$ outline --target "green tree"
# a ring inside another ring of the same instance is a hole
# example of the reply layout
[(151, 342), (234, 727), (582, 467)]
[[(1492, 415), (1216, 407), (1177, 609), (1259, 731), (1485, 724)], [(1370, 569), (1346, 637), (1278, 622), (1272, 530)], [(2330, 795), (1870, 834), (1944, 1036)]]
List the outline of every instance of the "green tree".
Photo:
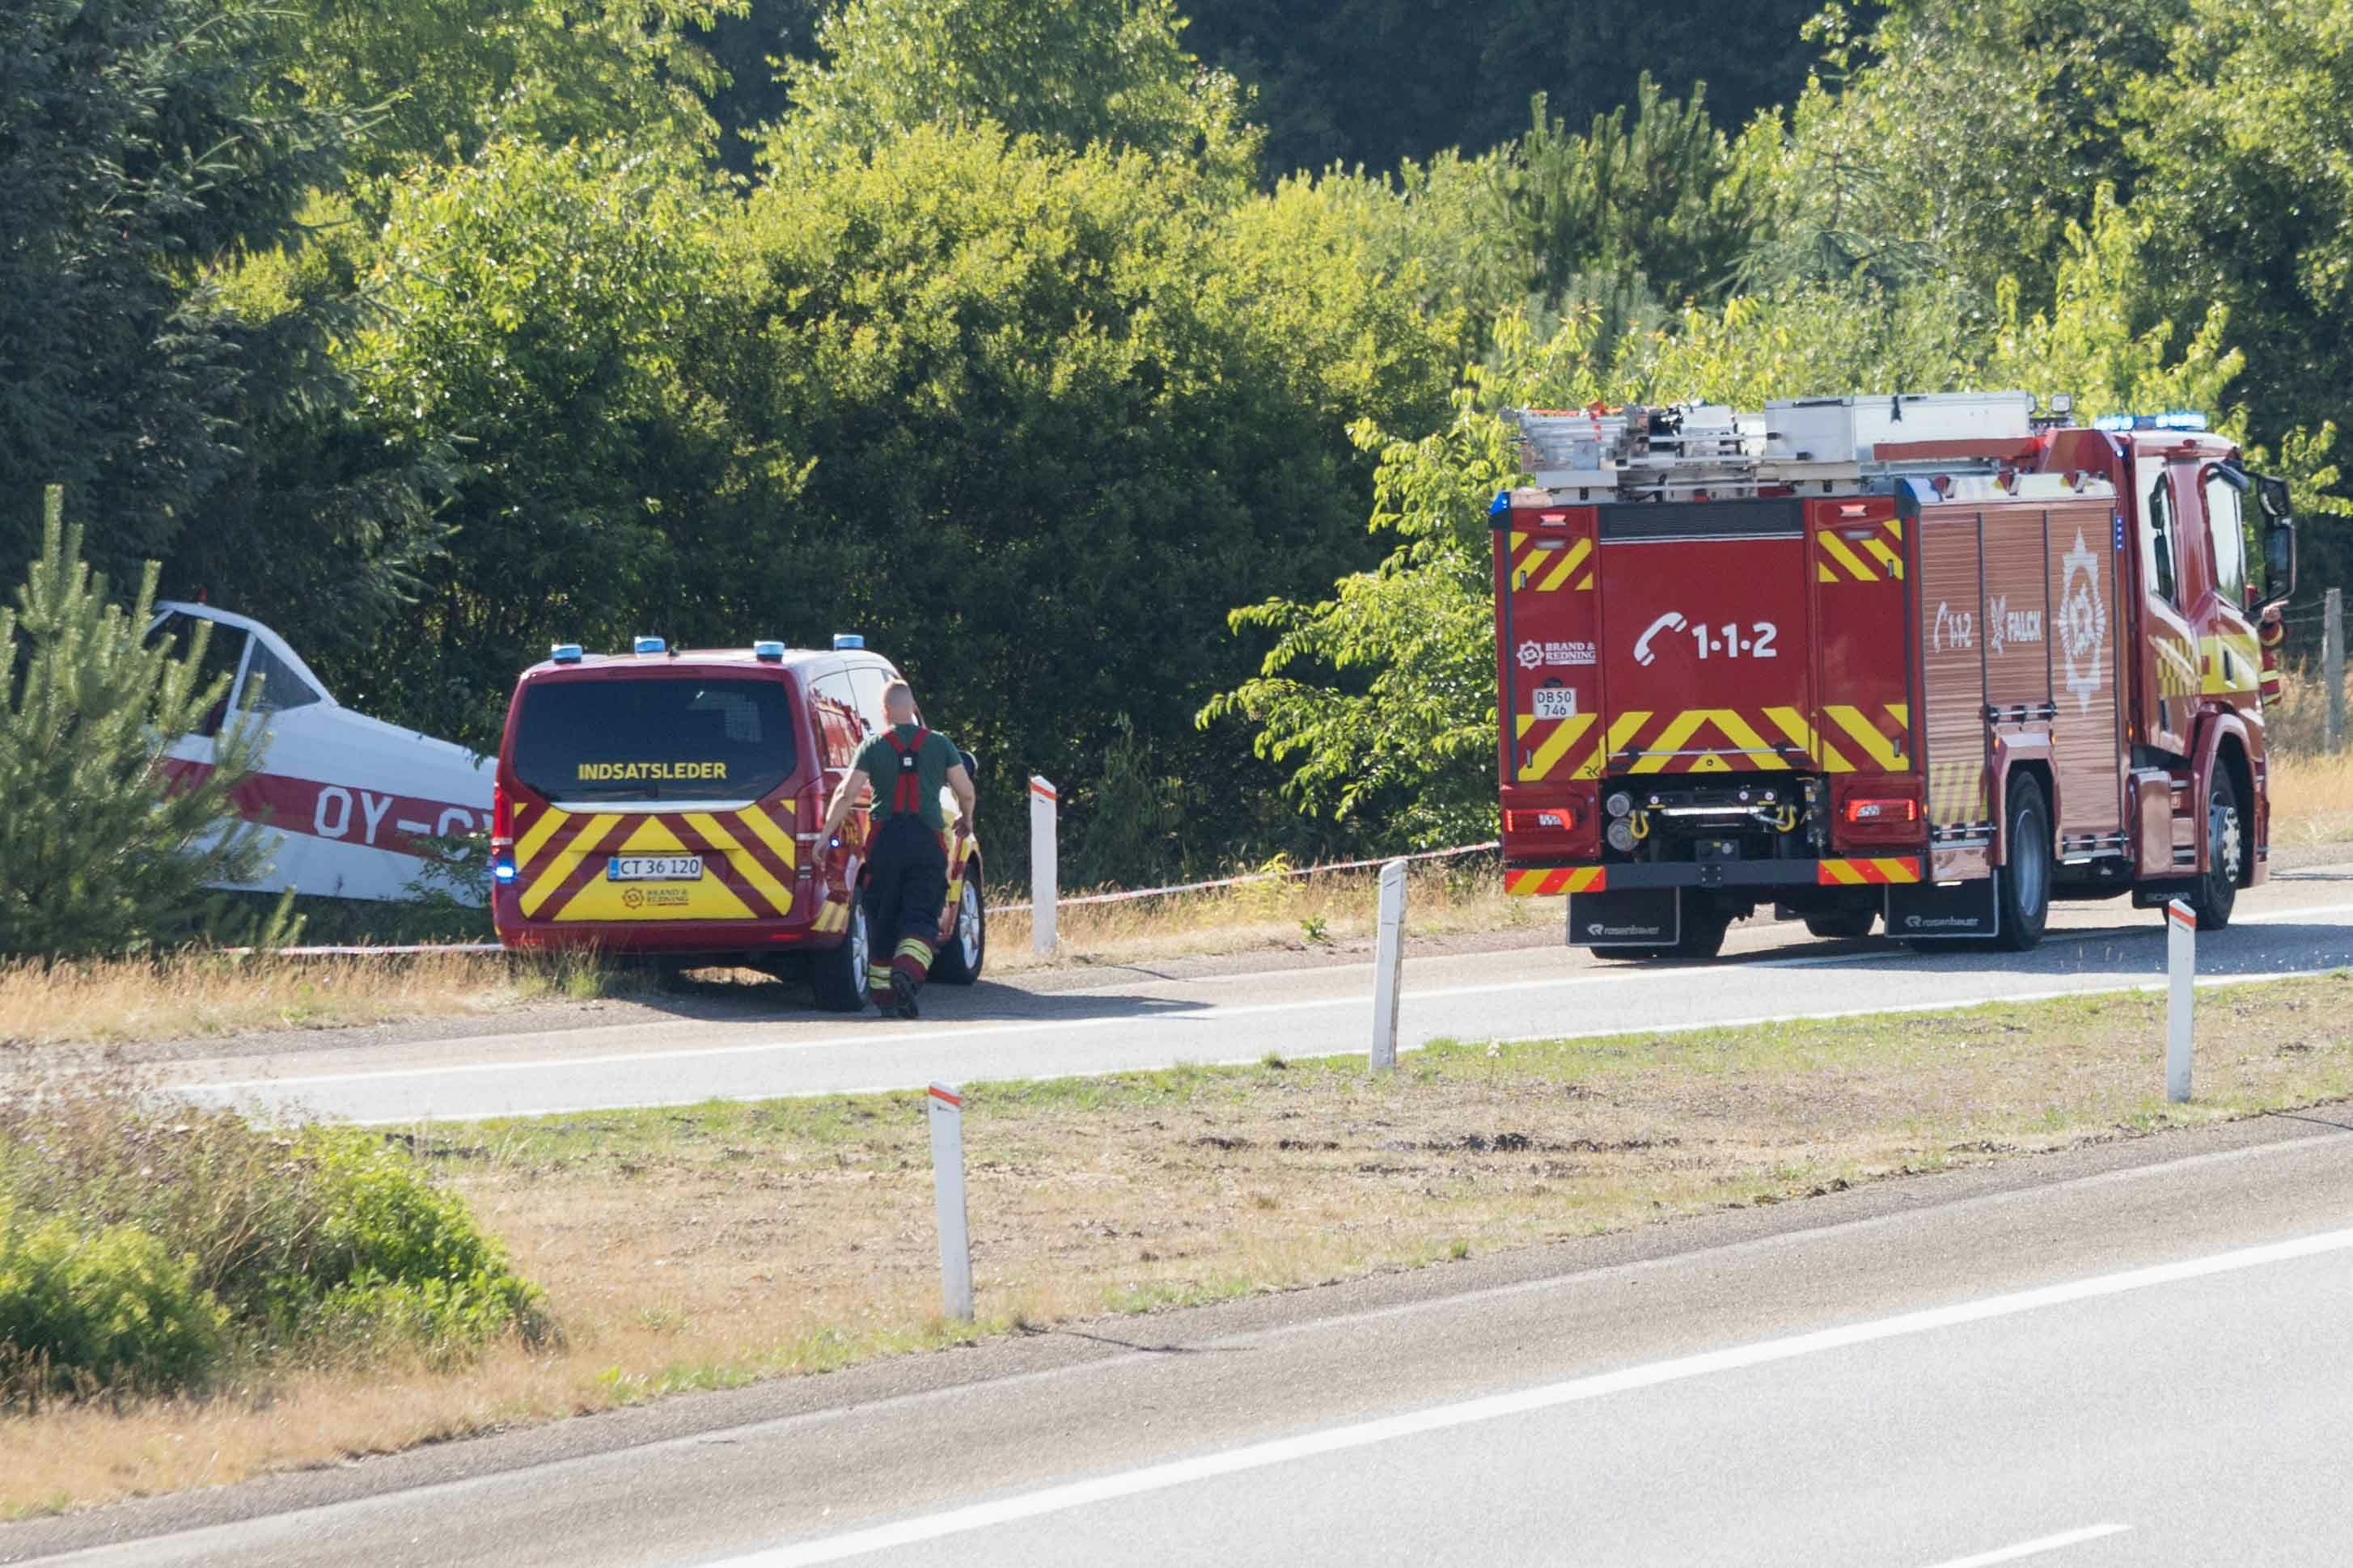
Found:
[(1026, 771), (1078, 783), (1077, 813), (1125, 713), (1155, 773), (1205, 792), (1187, 837), (1202, 847), (1296, 832), (1235, 735), (1196, 733), (1189, 715), (1247, 667), (1222, 627), (1229, 605), (1270, 592), (1302, 593), (1359, 560), (1368, 475), (1345, 428), (1364, 413), (1406, 427), (1438, 416), (1451, 346), (1448, 329), (1416, 309), (1417, 281), (1381, 268), (1347, 213), (1300, 187), (1231, 208), (1200, 199), (1206, 178), (1188, 163), (1102, 147), (1076, 153), (993, 131), (923, 127), (858, 162), (770, 185), (755, 196), (735, 237), (732, 272), (748, 290), (728, 338), (746, 350), (736, 412), (776, 447), (817, 455), (797, 502), (765, 520), (748, 590), (789, 638), (857, 626), (907, 668), (934, 713), (980, 756), (990, 798), (1017, 798)]
[(1181, 45), (1184, 22), (1171, 0), (850, 0), (819, 25), (817, 40), (824, 59), (792, 61), (784, 76), (796, 110), (771, 144), (776, 156), (826, 162), (872, 151), (923, 124), (976, 127), (985, 122), (1074, 152), (1094, 144), (1198, 160), (1231, 179), (1255, 174), (1256, 136), (1241, 123), (1240, 91), (1229, 76), (1205, 68)]
[(497, 136), (533, 139), (552, 145), (611, 134), (706, 147), (714, 130), (709, 102), (729, 81), (703, 42), (723, 22), (744, 15), (747, 0), (280, 0), (270, 7), (288, 79), (309, 104), (365, 117), (368, 132), (352, 158), (355, 173), (397, 174), (415, 162), (468, 160)]
[(465, 165), (418, 169), (395, 187), (370, 285), (382, 314), (349, 350), (368, 413), (402, 444), (454, 443), (459, 464), (438, 517), (451, 531), (447, 553), (421, 566), (415, 611), (377, 638), (345, 680), (353, 704), (483, 745), (493, 742), (515, 672), (556, 639), (614, 646), (638, 631), (737, 637), (747, 558), (760, 551), (763, 515), (791, 494), (795, 461), (739, 437), (730, 416), (723, 369), (733, 347), (714, 323), (720, 284), (719, 199), (684, 156), (610, 141), (558, 149), (501, 140)]
[(60, 489), (46, 491), (41, 552), (10, 608), (0, 609), (0, 955), (71, 956), (134, 951), (188, 938), (210, 903), (206, 883), (251, 880), (261, 873), (261, 847), (236, 820), (232, 795), (249, 772), (257, 736), (235, 724), (224, 729), (210, 769), (176, 767), (165, 753), (172, 742), (198, 730), (211, 706), (227, 697), (227, 678), (206, 680), (200, 673), (206, 627), (185, 656), (144, 643), (158, 574), (151, 563), (129, 609), (109, 601), (107, 582), (83, 563), (81, 528), (62, 526)]

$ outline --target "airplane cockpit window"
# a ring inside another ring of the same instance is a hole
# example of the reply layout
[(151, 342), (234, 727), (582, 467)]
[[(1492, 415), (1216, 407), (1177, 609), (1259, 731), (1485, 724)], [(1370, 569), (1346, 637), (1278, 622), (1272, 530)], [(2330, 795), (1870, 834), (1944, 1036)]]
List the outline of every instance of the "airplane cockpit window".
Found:
[(273, 713), (306, 706), (321, 700), (322, 694), (270, 650), (267, 643), (256, 639), (237, 700), (241, 712)]
[(148, 637), (150, 646), (167, 639), (174, 656), (185, 658), (201, 627), (209, 631), (199, 668), (196, 688), (201, 691), (219, 684), (219, 694), (213, 700), (195, 732), (206, 737), (216, 736), (227, 713), (234, 682), (248, 639), (248, 632), (176, 611), (165, 616)]

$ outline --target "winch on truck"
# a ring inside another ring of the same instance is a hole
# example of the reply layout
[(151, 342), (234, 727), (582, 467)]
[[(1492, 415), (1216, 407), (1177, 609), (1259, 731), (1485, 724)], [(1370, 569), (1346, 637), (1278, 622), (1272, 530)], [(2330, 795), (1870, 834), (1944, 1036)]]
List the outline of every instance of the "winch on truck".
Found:
[[(2239, 449), (2192, 414), (2120, 416), (2076, 426), (2062, 398), (2044, 413), (2028, 393), (2008, 392), (1789, 400), (1747, 415), (1713, 405), (1515, 413), (1530, 485), (1496, 497), (1493, 510), (1503, 848), (1510, 893), (1568, 897), (1568, 942), (1630, 956), (1714, 956), (1730, 922), (1771, 903), (1826, 938), (1866, 935), (1880, 920), (1899, 939), (2036, 945), (2054, 899), (2189, 900), (2209, 930), (2227, 923), (2237, 889), (2265, 879), (2269, 813), (2262, 689), (2279, 605), (2294, 591), (2295, 536), (2286, 484), (2246, 470)], [(2260, 542), (2260, 583), (2249, 562), (2250, 524)]]

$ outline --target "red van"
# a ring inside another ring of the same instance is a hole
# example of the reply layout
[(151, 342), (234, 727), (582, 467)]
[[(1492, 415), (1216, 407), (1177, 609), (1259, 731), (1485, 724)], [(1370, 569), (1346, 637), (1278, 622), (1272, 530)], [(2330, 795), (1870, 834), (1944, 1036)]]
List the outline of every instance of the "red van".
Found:
[[(899, 672), (854, 637), (838, 637), (832, 650), (795, 650), (771, 641), (739, 649), (670, 650), (659, 638), (639, 637), (629, 655), (596, 655), (562, 644), (517, 680), (496, 768), (492, 836), (492, 910), (499, 940), (509, 948), (581, 949), (642, 956), (678, 968), (734, 964), (808, 976), (821, 1007), (850, 1012), (863, 1006), (868, 944), (858, 893), (868, 813), (855, 812), (834, 845), (816, 842), (827, 803), (865, 740), (883, 728), (882, 691)], [(933, 977), (966, 984), (979, 977), (987, 944), (979, 847), (948, 800), (950, 883)]]

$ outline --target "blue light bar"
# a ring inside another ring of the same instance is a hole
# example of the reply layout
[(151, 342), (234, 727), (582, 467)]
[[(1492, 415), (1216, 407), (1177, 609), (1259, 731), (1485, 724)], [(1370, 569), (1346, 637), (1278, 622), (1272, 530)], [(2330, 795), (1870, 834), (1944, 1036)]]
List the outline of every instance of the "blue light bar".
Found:
[(755, 659), (766, 662), (781, 662), (785, 650), (785, 644), (778, 640), (763, 639), (754, 642), (753, 650)]
[(633, 650), (636, 655), (655, 655), (664, 653), (666, 647), (665, 640), (658, 637), (641, 636), (634, 638)]
[(861, 634), (843, 633), (835, 633), (832, 639), (832, 646), (835, 650), (849, 650), (863, 649), (866, 644)]
[(2094, 427), (2101, 431), (2113, 433), (2143, 430), (2205, 431), (2210, 427), (2206, 416), (2199, 411), (2178, 410), (2152, 415), (2114, 415), (2102, 416), (2094, 421)]
[(583, 647), (576, 643), (559, 643), (551, 646), (549, 657), (551, 661), (559, 664), (578, 664), (583, 657)]
[(518, 868), (515, 862), (511, 859), (501, 858), (493, 864), (492, 872), (494, 879), (501, 883), (511, 883), (517, 879)]

